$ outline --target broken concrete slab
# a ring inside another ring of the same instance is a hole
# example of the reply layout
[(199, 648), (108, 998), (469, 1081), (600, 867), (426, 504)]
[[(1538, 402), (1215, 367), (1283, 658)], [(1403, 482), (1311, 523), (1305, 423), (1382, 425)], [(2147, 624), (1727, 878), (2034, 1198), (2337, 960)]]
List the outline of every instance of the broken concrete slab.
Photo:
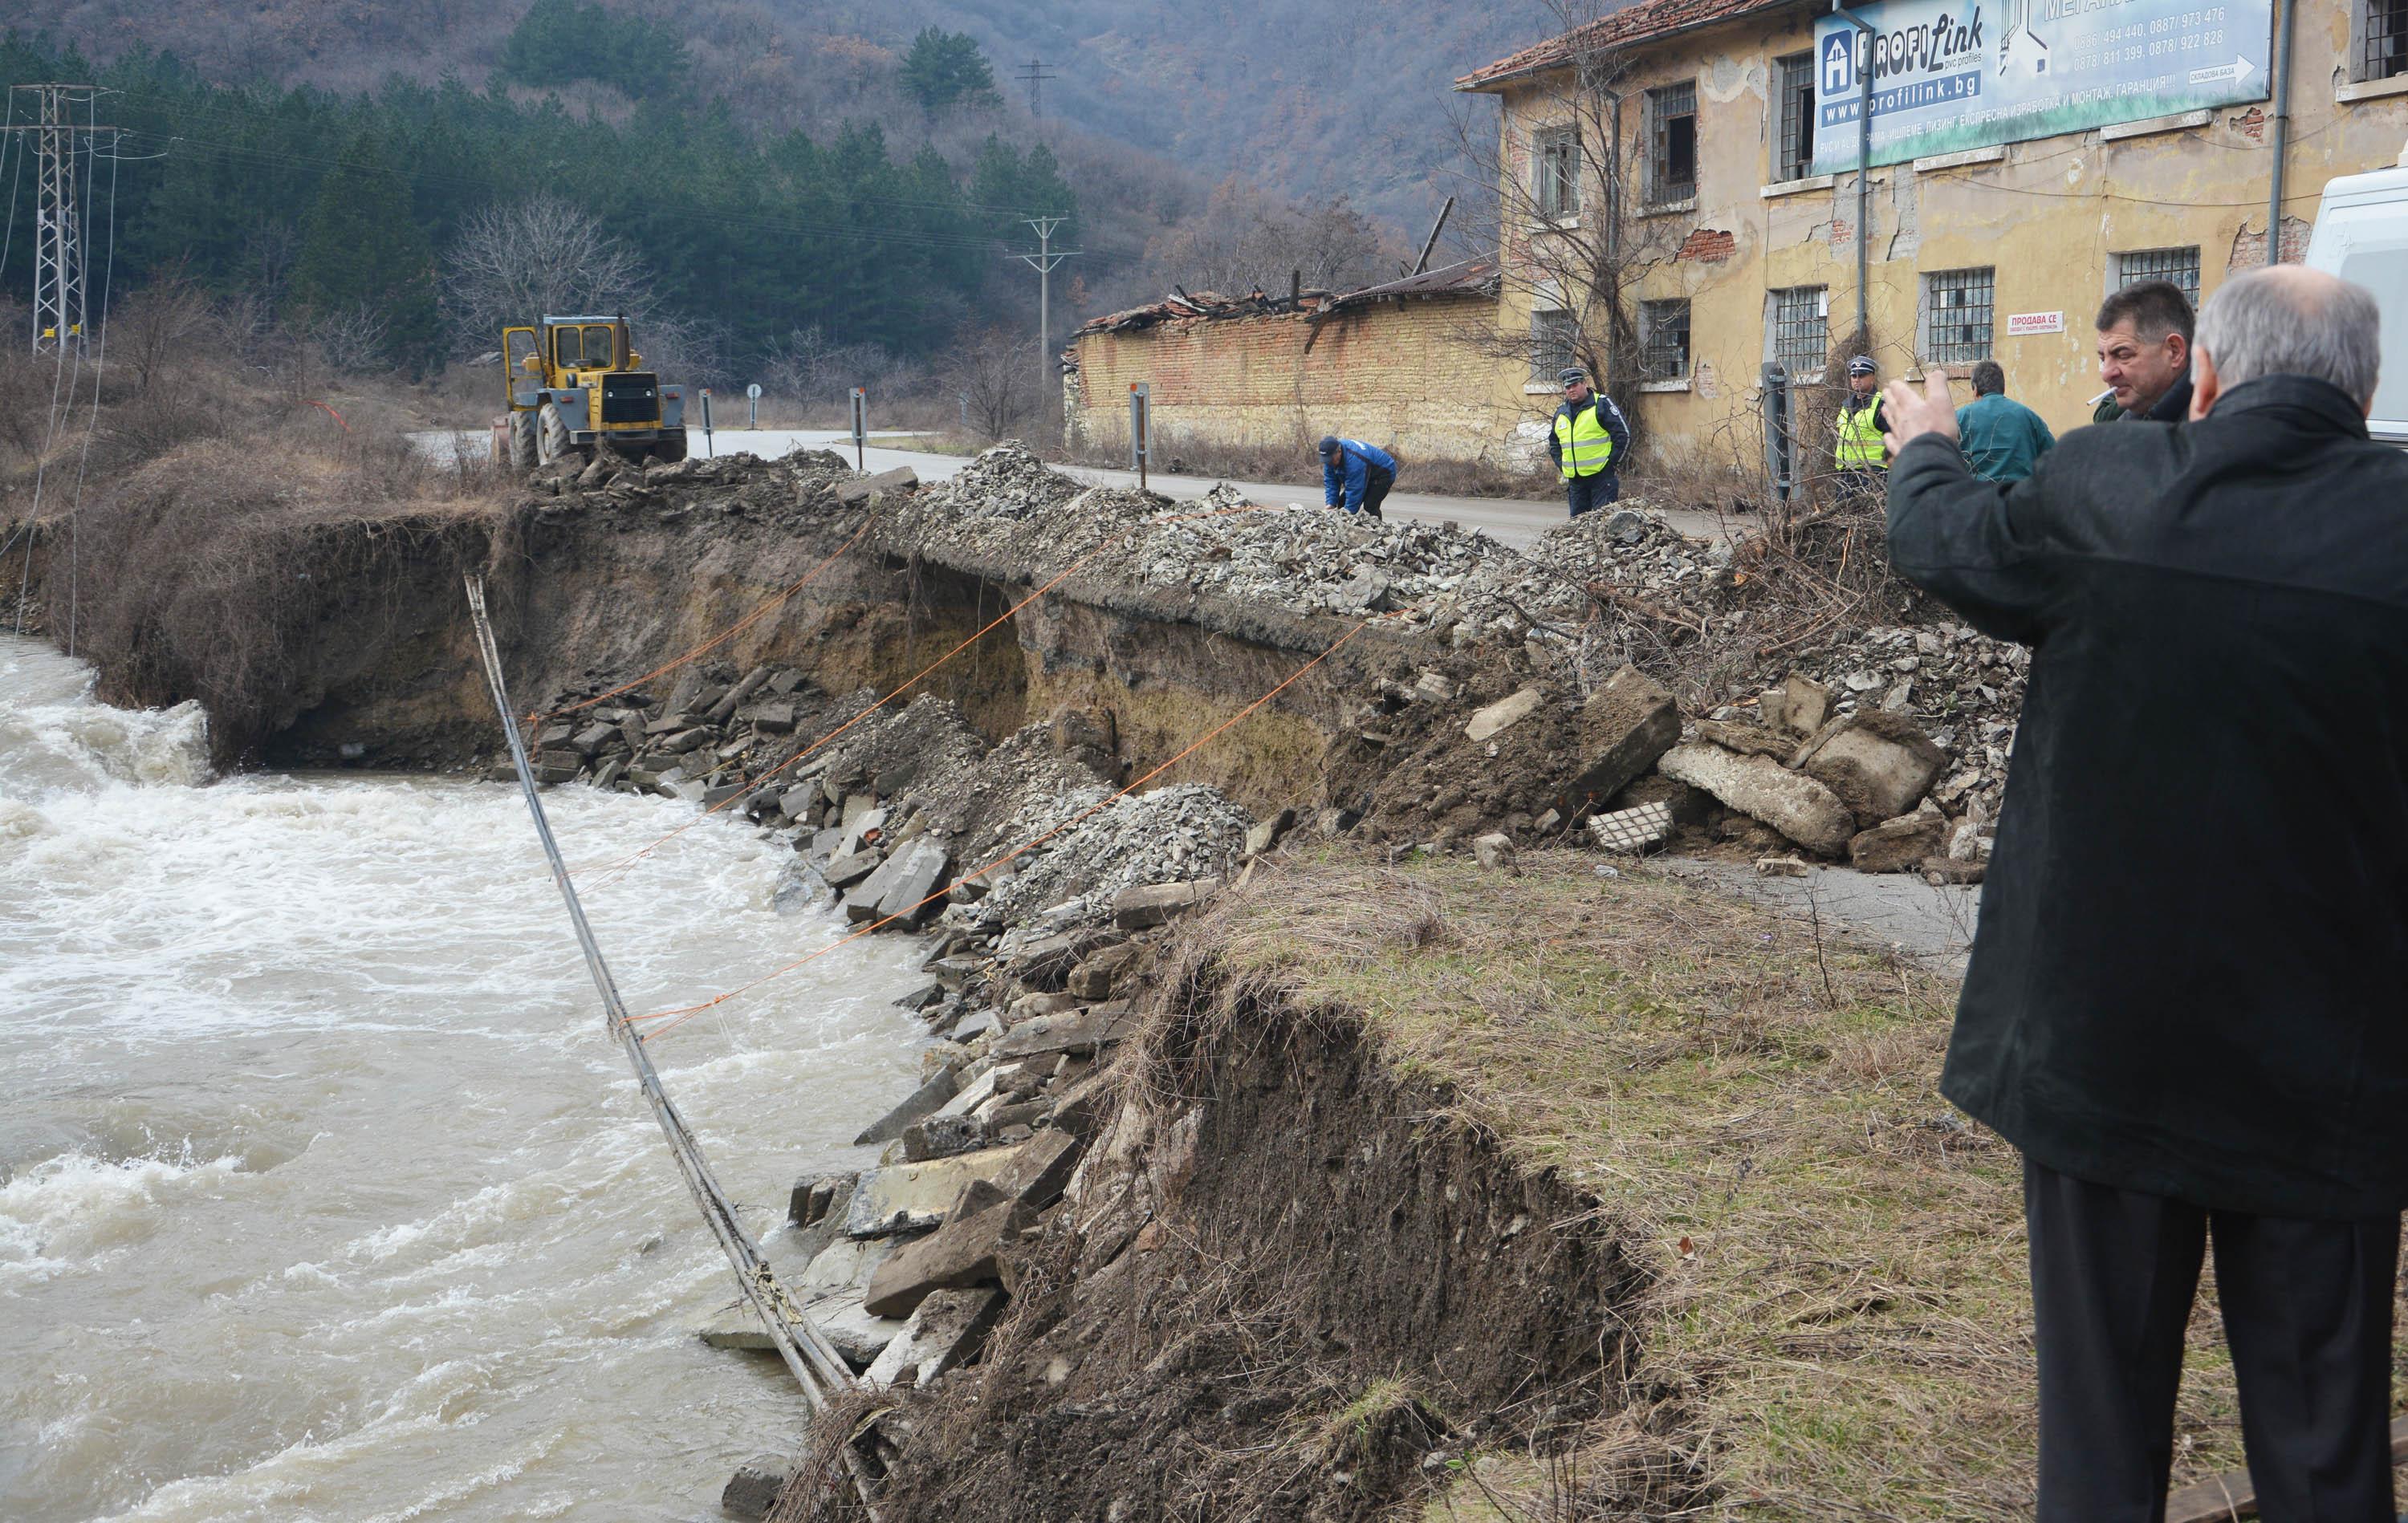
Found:
[(1544, 702), (1544, 693), (1537, 688), (1525, 688), (1507, 697), (1478, 710), (1466, 724), (1465, 734), (1474, 743), (1486, 742), (1537, 711)]
[(925, 1386), (946, 1372), (974, 1361), (1009, 1299), (999, 1289), (941, 1290), (927, 1297), (907, 1324), (904, 1333), (896, 1339), (864, 1374), (863, 1385), (874, 1389), (904, 1385)]
[(840, 505), (855, 505), (868, 502), (883, 492), (914, 490), (919, 482), (915, 472), (910, 466), (899, 466), (873, 475), (854, 477), (837, 485), (834, 493), (835, 499)]
[(991, 1049), (999, 1060), (1059, 1053), (1085, 1054), (1121, 1040), (1134, 1026), (1134, 1006), (1127, 1001), (1113, 1001), (1078, 1010), (1039, 1017), (1011, 1026)]
[(1219, 890), (1222, 881), (1216, 877), (1133, 888), (1115, 896), (1112, 904), (1116, 925), (1122, 930), (1139, 930), (1159, 925), (1183, 914)]
[(1860, 871), (1877, 873), (1914, 871), (1925, 858), (1942, 854), (1948, 821), (1943, 814), (1927, 803), (1922, 809), (1890, 819), (1857, 833), (1849, 843), (1850, 863)]
[(1825, 785), (1849, 807), (1860, 825), (1870, 826), (1908, 813), (1921, 800), (1945, 766), (1945, 753), (1908, 718), (1876, 709), (1868, 709), (1830, 722), (1800, 748), (1792, 765)]
[(1258, 821), (1248, 831), (1243, 848), (1246, 856), (1258, 856), (1272, 849), (1295, 824), (1297, 816), (1293, 807), (1283, 807), (1270, 816)]
[(972, 1181), (951, 1206), (944, 1225), (928, 1236), (906, 1244), (877, 1268), (865, 1292), (864, 1304), (874, 1316), (908, 1317), (931, 1292), (991, 1283), (998, 1279), (998, 1258), (1002, 1248), (1029, 1218), (1027, 1211), (986, 1181)]
[(975, 1074), (963, 1084), (959, 1092), (932, 1114), (939, 1117), (966, 1116), (995, 1095), (1000, 1077), (996, 1067), (991, 1064), (983, 1070)]
[(1701, 720), (1697, 727), (1697, 736), (1742, 755), (1762, 755), (1785, 762), (1797, 752), (1797, 739), (1759, 725), (1735, 721)]
[(719, 1502), (724, 1513), (741, 1519), (767, 1519), (788, 1479), (788, 1459), (781, 1455), (765, 1454), (752, 1459), (739, 1467), (724, 1488)]
[(1003, 1196), (1033, 1211), (1042, 1211), (1058, 1200), (1083, 1150), (1083, 1141), (1071, 1132), (1056, 1127), (1044, 1130), (1020, 1147), (1014, 1160), (994, 1178), (993, 1185)]
[(1111, 997), (1116, 983), (1144, 961), (1148, 954), (1143, 947), (1132, 942), (1106, 947), (1092, 954), (1071, 970), (1067, 982), (1068, 992), (1079, 1000), (1100, 1001)]
[(867, 1368), (906, 1330), (904, 1319), (879, 1317), (867, 1311), (858, 1289), (808, 1303), (803, 1311), (855, 1373)]
[(940, 1069), (910, 1096), (853, 1139), (856, 1146), (872, 1146), (885, 1143), (899, 1137), (905, 1129), (932, 1114), (959, 1091), (956, 1069), (949, 1067)]
[(949, 1117), (930, 1117), (905, 1128), (898, 1139), (905, 1162), (917, 1162), (960, 1155), (985, 1147), (994, 1142), (987, 1121), (977, 1116), (964, 1115)]
[(951, 852), (932, 836), (922, 835), (913, 839), (892, 859), (897, 865), (896, 875), (875, 906), (881, 918), (893, 918), (907, 925), (935, 911), (951, 864)]
[(1985, 879), (1987, 862), (1981, 861), (1965, 861), (1943, 857), (1930, 857), (1922, 861), (1919, 870), (1926, 882), (1935, 886), (1979, 885)]
[(1840, 855), (1856, 831), (1856, 819), (1838, 795), (1815, 778), (1789, 771), (1766, 756), (1741, 756), (1707, 742), (1690, 742), (1670, 748), (1657, 764), (1664, 775), (1705, 790), (1725, 804), (1770, 826), (1790, 840), (1822, 854)]
[(1810, 736), (1820, 731), (1830, 716), (1834, 700), (1830, 690), (1823, 684), (1801, 675), (1792, 674), (1785, 679), (1783, 689), (1784, 701), (1780, 719), (1780, 726), (1799, 736)]
[(844, 1220), (844, 1231), (852, 1237), (881, 1237), (939, 1226), (964, 1188), (973, 1180), (991, 1180), (1011, 1163), (1016, 1147), (996, 1147), (929, 1161), (888, 1165), (864, 1173), (854, 1189)]
[(1754, 863), (1757, 875), (1765, 876), (1806, 877), (1810, 875), (1811, 867), (1803, 859), (1793, 854), (1760, 857)]
[(1680, 715), (1671, 693), (1627, 663), (1615, 672), (1584, 704), (1580, 718), (1582, 771), (1566, 790), (1561, 806), (1569, 813), (1604, 804), (1651, 769), (1680, 738)]

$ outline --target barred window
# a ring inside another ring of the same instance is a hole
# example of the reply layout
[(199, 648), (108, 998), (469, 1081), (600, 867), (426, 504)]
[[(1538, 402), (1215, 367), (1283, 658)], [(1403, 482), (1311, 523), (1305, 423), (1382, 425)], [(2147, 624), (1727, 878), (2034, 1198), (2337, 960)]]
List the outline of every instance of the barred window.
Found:
[(1691, 304), (1687, 298), (1641, 303), (1640, 313), (1643, 377), (1649, 380), (1684, 380), (1689, 377)]
[(1579, 139), (1576, 126), (1541, 128), (1533, 137), (1533, 196), (1537, 210), (1547, 218), (1567, 218), (1577, 214), (1580, 208)]
[(1806, 52), (1776, 59), (1776, 107), (1779, 131), (1773, 177), (1776, 182), (1801, 179), (1811, 175), (1814, 152), (1814, 54)]
[(1994, 321), (1995, 269), (1985, 267), (1929, 273), (1924, 278), (1924, 341), (1921, 353), (1926, 363), (1942, 365), (1965, 364), (1991, 357)]
[(2179, 287), (2195, 310), (2200, 301), (2200, 249), (2195, 247), (2120, 252), (2116, 254), (2116, 283), (2119, 290), (2146, 280), (2167, 280)]
[(1828, 349), (1827, 286), (1778, 289), (1770, 292), (1771, 317), (1771, 356), (1793, 378), (1820, 373), (1825, 367)]
[(1571, 313), (1560, 310), (1538, 310), (1533, 312), (1531, 320), (1532, 384), (1555, 384), (1560, 372), (1576, 364), (1577, 324)]
[(2408, 73), (2408, 0), (2360, 0), (2362, 42), (2358, 78), (2361, 81), (2381, 80)]
[(1691, 199), (1697, 194), (1697, 109), (1695, 82), (1685, 82), (1647, 92), (1646, 99), (1651, 145), (1650, 201), (1656, 205)]

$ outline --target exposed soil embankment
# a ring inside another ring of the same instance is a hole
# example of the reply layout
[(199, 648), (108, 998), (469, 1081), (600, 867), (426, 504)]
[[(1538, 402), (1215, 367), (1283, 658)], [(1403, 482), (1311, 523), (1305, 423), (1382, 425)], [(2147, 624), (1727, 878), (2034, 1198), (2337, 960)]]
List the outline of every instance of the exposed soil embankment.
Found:
[[(1628, 1317), (1645, 1281), (1614, 1219), (1594, 1199), (1508, 1154), (1494, 1133), (1461, 1116), (1450, 1086), (1408, 1075), (1350, 1013), (1301, 1007), (1232, 972), (1215, 951), (1227, 927), (1217, 920), (1186, 938), (1141, 1032), (1118, 1060), (1106, 1118), (1059, 1203), (1006, 1252), (1011, 1310), (971, 1370), (927, 1382), (887, 1425), (901, 1445), (882, 1506), (889, 1516), (961, 1518), (1372, 1518), (1443, 1486), (1472, 1452), (1554, 1446), (1623, 1403), (1634, 1347)], [(1678, 1503), (1691, 1482), (1675, 1468), (1621, 1472), (1622, 1502)], [(781, 1516), (841, 1516), (843, 1499), (805, 1473)], [(1407, 941), (1425, 932), (1409, 910), (1385, 929)]]

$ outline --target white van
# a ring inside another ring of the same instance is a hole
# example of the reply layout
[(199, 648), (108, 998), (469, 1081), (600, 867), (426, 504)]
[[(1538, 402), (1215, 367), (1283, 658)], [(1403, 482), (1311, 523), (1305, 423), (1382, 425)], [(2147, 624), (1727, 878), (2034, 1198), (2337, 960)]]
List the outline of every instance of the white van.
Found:
[(2369, 427), (2373, 438), (2408, 447), (2408, 166), (2330, 179), (2325, 189), (2304, 263), (2371, 289), (2380, 304), (2382, 370)]

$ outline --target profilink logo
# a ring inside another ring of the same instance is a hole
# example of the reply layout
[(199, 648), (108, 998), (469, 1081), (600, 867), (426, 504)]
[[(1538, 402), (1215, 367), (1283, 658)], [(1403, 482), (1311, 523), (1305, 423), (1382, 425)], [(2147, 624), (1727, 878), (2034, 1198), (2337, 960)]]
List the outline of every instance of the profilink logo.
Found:
[(1961, 15), (1943, 13), (1930, 21), (1889, 31), (1870, 33), (1834, 32), (1827, 37), (1820, 53), (1821, 89), (1826, 97), (1844, 93), (1857, 83), (1861, 50), (1869, 45), (1874, 81), (1960, 65), (1982, 52), (1984, 46), (1982, 11), (1977, 4)]

